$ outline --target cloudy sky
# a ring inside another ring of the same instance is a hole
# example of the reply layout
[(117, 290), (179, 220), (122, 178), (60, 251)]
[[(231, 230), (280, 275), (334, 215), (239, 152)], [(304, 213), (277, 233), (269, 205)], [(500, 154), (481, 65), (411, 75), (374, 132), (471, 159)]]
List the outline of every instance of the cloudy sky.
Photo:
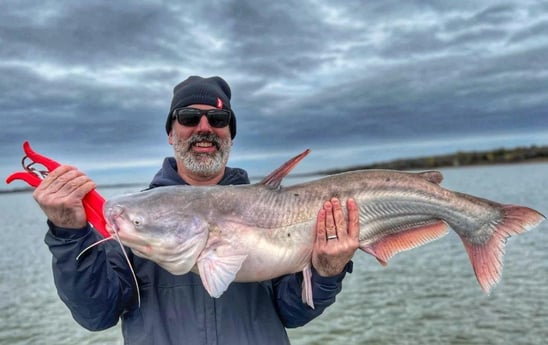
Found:
[(174, 85), (190, 75), (223, 76), (233, 88), (232, 106), (239, 122), (230, 165), (246, 168), (253, 177), (262, 175), (308, 147), (313, 151), (297, 169), (298, 173), (407, 157), (471, 150), (548, 144), (548, 2), (517, 0), (505, 1), (387, 1), (277, 1), (263, 0), (231, 1), (111, 1), (3, 0), (0, 4), (0, 176), (20, 169), (21, 143), (28, 139), (36, 150), (62, 162), (76, 165), (101, 183), (148, 181), (171, 150), (163, 128)]

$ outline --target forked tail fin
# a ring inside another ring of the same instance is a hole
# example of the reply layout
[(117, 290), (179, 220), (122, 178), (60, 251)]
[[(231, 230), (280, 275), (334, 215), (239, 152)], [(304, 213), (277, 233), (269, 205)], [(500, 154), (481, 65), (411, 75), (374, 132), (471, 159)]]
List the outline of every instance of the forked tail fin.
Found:
[(487, 293), (500, 281), (502, 271), (504, 251), (507, 238), (527, 231), (533, 228), (542, 222), (546, 217), (534, 210), (526, 207), (509, 205), (503, 205), (502, 210), (503, 216), (498, 223), (485, 225), (493, 229), (492, 237), (484, 243), (480, 244), (471, 242), (462, 236), (461, 239), (467, 251), (477, 279), (482, 289)]

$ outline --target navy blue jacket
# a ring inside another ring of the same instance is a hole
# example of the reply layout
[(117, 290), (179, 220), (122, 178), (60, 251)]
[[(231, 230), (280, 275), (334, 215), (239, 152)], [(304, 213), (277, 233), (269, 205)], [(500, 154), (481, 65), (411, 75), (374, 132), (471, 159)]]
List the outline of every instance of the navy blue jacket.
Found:
[[(199, 276), (193, 273), (177, 276), (170, 273), (151, 261), (137, 257), (128, 250), (128, 255), (138, 278), (142, 306), (137, 305), (136, 288), (118, 242), (109, 241), (88, 251), (77, 261), (76, 257), (83, 249), (100, 239), (100, 235), (89, 226), (79, 230), (72, 230), (56, 227), (48, 220), (49, 228), (45, 241), (53, 255), (53, 271), (55, 284), (61, 299), (67, 305), (76, 321), (88, 330), (101, 330), (114, 326), (121, 318), (124, 344), (166, 345), (171, 344), (290, 344), (284, 328), (302, 326), (316, 317), (335, 301), (335, 296), (341, 291), (341, 283), (346, 271), (335, 277), (321, 277), (313, 270), (312, 281), (315, 310), (301, 301), (302, 274), (292, 274), (269, 281), (253, 283), (232, 283), (220, 298), (211, 298), (204, 288)], [(161, 169), (154, 178), (150, 187), (186, 184), (177, 173), (174, 158), (166, 158)], [(247, 173), (241, 169), (227, 168), (220, 185), (249, 183)], [(351, 262), (346, 269), (351, 270)]]

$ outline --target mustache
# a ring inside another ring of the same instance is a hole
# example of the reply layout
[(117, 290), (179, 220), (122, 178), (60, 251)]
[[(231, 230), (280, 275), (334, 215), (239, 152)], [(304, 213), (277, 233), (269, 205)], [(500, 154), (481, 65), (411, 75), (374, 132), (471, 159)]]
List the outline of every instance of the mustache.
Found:
[(190, 147), (202, 141), (207, 141), (212, 143), (217, 147), (215, 148), (220, 149), (222, 143), (220, 138), (216, 135), (212, 133), (208, 133), (210, 134), (196, 134), (192, 136), (189, 138), (188, 143), (189, 147)]

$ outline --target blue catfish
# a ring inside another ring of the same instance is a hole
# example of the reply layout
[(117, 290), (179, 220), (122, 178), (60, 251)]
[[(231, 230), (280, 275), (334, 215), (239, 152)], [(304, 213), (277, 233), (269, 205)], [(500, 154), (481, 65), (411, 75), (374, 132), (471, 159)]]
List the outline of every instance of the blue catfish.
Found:
[(282, 179), (308, 154), (308, 149), (283, 165), (257, 184), (238, 186), (173, 186), (156, 188), (148, 191), (116, 197), (106, 202), (104, 212), (111, 231), (138, 256), (152, 260), (172, 274), (180, 275), (192, 272), (199, 274), (205, 288), (212, 297), (219, 297), (233, 281), (240, 282), (264, 281), (290, 273), (303, 272), (302, 300), (313, 308), (311, 282), (311, 258), (315, 237), (315, 225), (317, 214), (324, 201), (336, 196), (343, 202), (349, 198), (355, 199), (359, 208), (359, 248), (372, 255), (384, 266), (394, 254), (417, 247), (444, 236), (450, 228), (458, 234), (464, 245), (481, 288), (487, 292), (500, 280), (505, 243), (508, 237), (519, 234), (539, 224), (546, 217), (531, 208), (503, 204), (441, 188), (442, 175), (436, 171), (415, 173), (390, 170), (362, 170), (336, 174), (309, 182), (286, 187), (281, 186)]

